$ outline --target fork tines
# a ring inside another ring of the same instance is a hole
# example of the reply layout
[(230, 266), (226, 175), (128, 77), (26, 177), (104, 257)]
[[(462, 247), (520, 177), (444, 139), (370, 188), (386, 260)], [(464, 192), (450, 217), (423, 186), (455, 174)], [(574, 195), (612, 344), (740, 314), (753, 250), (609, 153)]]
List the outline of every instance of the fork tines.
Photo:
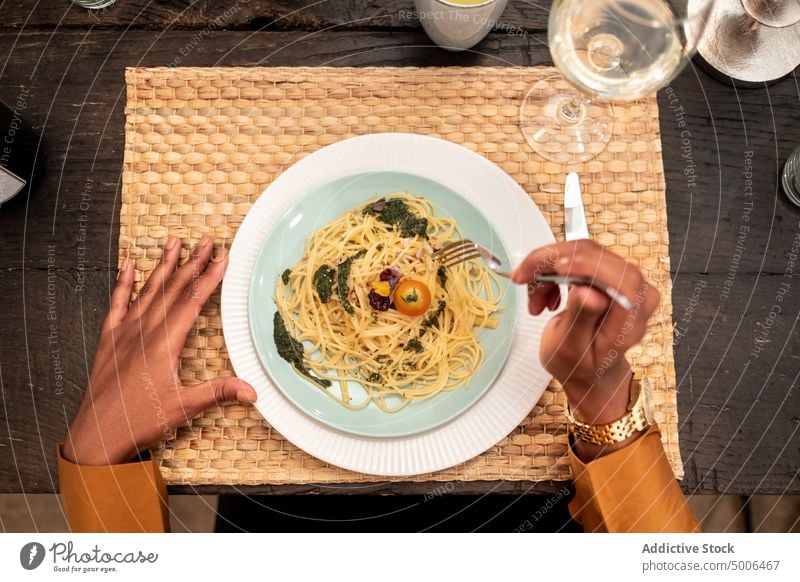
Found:
[(449, 244), (434, 252), (432, 257), (437, 260), (445, 267), (450, 267), (469, 260), (481, 258), (482, 255), (476, 243), (467, 239), (463, 239)]

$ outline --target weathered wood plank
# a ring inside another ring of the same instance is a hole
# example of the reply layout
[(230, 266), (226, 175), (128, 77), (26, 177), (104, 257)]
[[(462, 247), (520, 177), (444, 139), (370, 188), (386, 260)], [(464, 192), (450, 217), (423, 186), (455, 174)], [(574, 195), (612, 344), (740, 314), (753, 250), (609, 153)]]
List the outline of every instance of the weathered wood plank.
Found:
[[(248, 495), (420, 495), (432, 494), (435, 490), (441, 495), (480, 495), (484, 494), (501, 495), (517, 495), (526, 494), (543, 495), (556, 493), (564, 488), (565, 483), (557, 481), (529, 482), (497, 481), (422, 482), (381, 482), (360, 484), (356, 487), (343, 487), (339, 485), (248, 485), (235, 487), (237, 494)], [(204, 486), (183, 486), (175, 485), (169, 487), (170, 494), (191, 494), (200, 495), (231, 494), (231, 487), (212, 485)]]
[[(44, 182), (27, 208), (20, 202), (0, 212), (0, 268), (46, 267), (47, 243), (57, 243), (62, 267), (78, 266), (78, 238), (86, 227), (85, 264), (108, 266), (115, 255), (117, 198), (123, 147), (124, 67), (128, 65), (165, 65), (180, 57), (180, 64), (201, 66), (222, 65), (450, 65), (547, 64), (550, 58), (544, 45), (497, 34), (483, 42), (481, 54), (456, 54), (418, 45), (424, 41), (423, 33), (396, 33), (390, 36), (368, 32), (326, 33), (305, 38), (300, 33), (212, 33), (195, 47), (192, 32), (174, 32), (162, 37), (152, 32), (125, 33), (59, 33), (52, 39), (46, 33), (0, 34), (0, 46), (28, 65), (6, 69), (0, 78), (0, 95), (11, 101), (23, 87), (28, 90), (26, 116), (44, 136), (42, 155), (48, 166)], [(666, 92), (660, 98), (673, 270), (726, 275), (732, 271), (780, 273), (785, 268), (785, 254), (798, 230), (799, 213), (787, 204), (778, 188), (778, 168), (795, 143), (800, 142), (800, 109), (793, 84), (788, 80), (767, 89), (738, 92), (689, 69), (673, 83), (673, 95), (684, 109), (685, 128), (679, 127)], [(753, 204), (745, 222), (744, 170), (746, 162), (752, 164)], [(682, 133), (688, 129), (695, 179), (688, 178)], [(78, 73), (76, 62), (98, 63), (90, 75)], [(741, 227), (751, 229), (742, 237)]]
[(57, 482), (54, 467), (56, 443), (63, 441), (67, 426), (83, 396), (88, 368), (92, 362), (100, 324), (108, 303), (106, 290), (114, 279), (109, 271), (87, 271), (84, 290), (78, 290), (78, 280), (76, 271), (59, 270), (56, 265), (50, 270), (2, 271), (3, 308), (0, 312), (0, 370), (3, 406), (0, 410), (0, 468), (0, 491), (34, 493), (54, 490)]
[(683, 485), (688, 492), (751, 493), (787, 494), (800, 489), (797, 477), (800, 464), (800, 398), (796, 389), (800, 372), (800, 276), (767, 275), (739, 273), (734, 291), (726, 298), (720, 297), (724, 282), (709, 275), (678, 274), (673, 293), (674, 316), (677, 331), (674, 347), (677, 373), (680, 447), (686, 473)]
[[(24, 3), (17, 3), (4, 7), (3, 28), (50, 29), (102, 27), (107, 28), (160, 29), (272, 30), (375, 29), (394, 29), (405, 30), (419, 27), (419, 17), (411, 0), (337, 0), (330, 2), (299, 2), (292, 0), (208, 0), (200, 3), (195, 0), (118, 0), (112, 7), (92, 12), (63, 2), (57, 7), (43, 1), (33, 7)], [(509, 3), (496, 28), (518, 27), (530, 31), (545, 31), (550, 1), (541, 2), (513, 1)]]

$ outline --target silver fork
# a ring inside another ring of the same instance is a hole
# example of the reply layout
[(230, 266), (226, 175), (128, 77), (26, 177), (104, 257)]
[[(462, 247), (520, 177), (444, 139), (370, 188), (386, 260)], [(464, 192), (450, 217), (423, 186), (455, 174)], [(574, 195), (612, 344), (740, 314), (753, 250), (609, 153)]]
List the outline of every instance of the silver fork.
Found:
[[(510, 279), (511, 273), (502, 270), (502, 261), (479, 243), (466, 239), (462, 239), (446, 245), (433, 253), (433, 258), (446, 268), (454, 266), (460, 263), (481, 258), (489, 269), (498, 275)], [(551, 274), (539, 274), (534, 282), (548, 282), (560, 285), (570, 285), (577, 284), (590, 286), (603, 292), (624, 309), (630, 312), (633, 308), (633, 303), (629, 298), (613, 287), (606, 286), (592, 279), (584, 277), (566, 276)]]

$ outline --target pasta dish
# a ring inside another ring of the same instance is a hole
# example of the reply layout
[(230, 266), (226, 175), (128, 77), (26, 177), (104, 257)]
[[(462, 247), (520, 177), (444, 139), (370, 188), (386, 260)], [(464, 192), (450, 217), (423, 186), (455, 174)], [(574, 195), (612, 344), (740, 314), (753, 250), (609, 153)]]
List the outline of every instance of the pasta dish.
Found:
[(274, 339), (279, 355), (293, 365), (294, 369), (340, 403), (351, 409), (363, 408), (372, 402), (386, 412), (395, 412), (410, 403), (465, 386), (484, 361), (485, 353), (476, 335), (481, 328), (494, 328), (499, 322), (501, 288), (495, 276), (478, 261), (463, 263), (444, 269), (432, 256), (436, 249), (462, 238), (453, 219), (437, 216), (429, 200), (398, 191), (348, 211), (308, 237), (302, 259), (282, 273), (276, 282), (274, 328)]

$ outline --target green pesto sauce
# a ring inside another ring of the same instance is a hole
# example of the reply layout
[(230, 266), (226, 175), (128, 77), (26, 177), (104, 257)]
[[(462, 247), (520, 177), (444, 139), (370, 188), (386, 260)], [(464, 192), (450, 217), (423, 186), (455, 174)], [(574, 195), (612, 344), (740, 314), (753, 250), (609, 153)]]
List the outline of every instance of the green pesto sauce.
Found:
[(321, 302), (324, 304), (328, 302), (333, 293), (334, 276), (337, 270), (327, 265), (321, 265), (313, 275), (313, 282)]
[(305, 365), (303, 359), (304, 351), (302, 343), (291, 336), (287, 329), (280, 313), (276, 311), (273, 321), (273, 337), (279, 356), (294, 366), (296, 370), (307, 377), (314, 382), (324, 387), (328, 387), (332, 384), (329, 380), (316, 377), (312, 373)]
[(441, 286), (444, 288), (446, 284), (447, 280), (447, 274), (446, 269), (444, 266), (440, 266), (437, 270), (437, 278)]
[(446, 302), (444, 300), (440, 300), (438, 304), (435, 312), (424, 320), (420, 334), (423, 335), (428, 328), (433, 327), (438, 327), (439, 323), (439, 318), (444, 310), (446, 306)]
[(384, 202), (380, 210), (375, 210), (373, 205), (367, 207), (364, 211), (365, 214), (371, 214), (376, 216), (384, 223), (397, 227), (401, 234), (405, 237), (419, 236), (427, 239), (427, 232), (428, 222), (427, 218), (422, 218), (418, 217), (412, 212), (404, 201), (399, 199), (382, 200), (377, 203)]
[(348, 293), (348, 281), (352, 262), (365, 254), (367, 250), (363, 249), (338, 265), (337, 270), (337, 295), (343, 307), (348, 314), (354, 314), (354, 309), (349, 300)]
[(422, 353), (424, 349), (421, 343), (418, 338), (414, 338), (405, 343), (404, 351), (413, 351), (416, 353)]

